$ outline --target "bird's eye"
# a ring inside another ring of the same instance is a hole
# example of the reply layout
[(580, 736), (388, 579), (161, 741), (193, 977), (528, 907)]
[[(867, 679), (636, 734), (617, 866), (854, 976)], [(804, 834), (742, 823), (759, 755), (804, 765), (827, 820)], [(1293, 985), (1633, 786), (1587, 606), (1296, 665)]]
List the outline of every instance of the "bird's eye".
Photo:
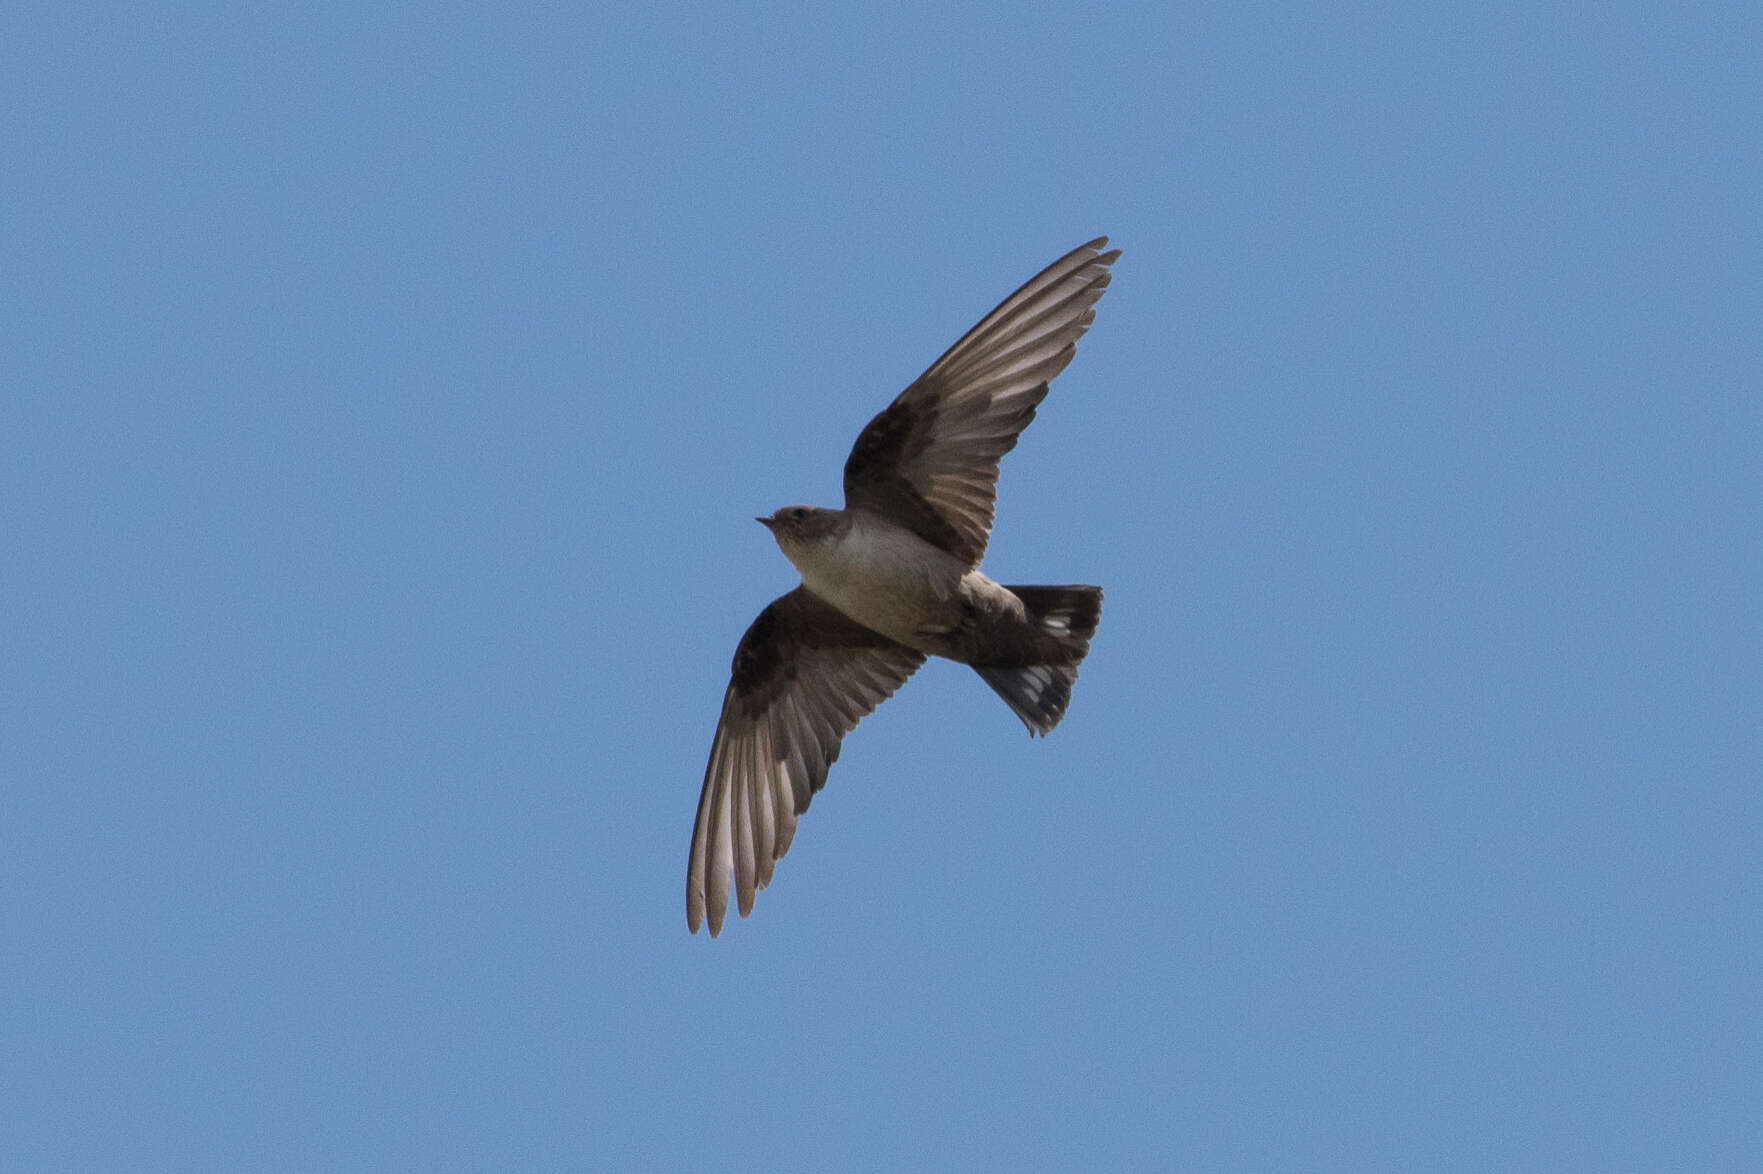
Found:
[(806, 510), (800, 507), (796, 507), (788, 511), (789, 515), (792, 520), (800, 520), (806, 516)]

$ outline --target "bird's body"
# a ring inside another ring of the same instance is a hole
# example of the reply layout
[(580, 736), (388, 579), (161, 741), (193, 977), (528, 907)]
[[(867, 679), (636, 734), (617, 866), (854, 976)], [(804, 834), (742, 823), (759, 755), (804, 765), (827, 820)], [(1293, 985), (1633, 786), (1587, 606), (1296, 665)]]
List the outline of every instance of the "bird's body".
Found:
[(1090, 586), (1004, 586), (979, 571), (991, 527), (998, 461), (1013, 446), (1091, 322), (1118, 251), (1104, 253), (1102, 237), (1068, 254), (1023, 286), (963, 337), (864, 429), (845, 464), (845, 509), (791, 506), (761, 519), (802, 577), (802, 585), (770, 604), (751, 625), (737, 649), (700, 800), (688, 871), (688, 924), (694, 932), (707, 917), (713, 937), (721, 928), (733, 879), (743, 917), (793, 839), (796, 825), (838, 754), (842, 737), (932, 655), (971, 665), (1034, 734), (1045, 734), (1061, 721), (1100, 614), (1101, 588)]
[(1013, 612), (1026, 623), (1019, 600), (978, 571), (896, 523), (864, 510), (817, 510), (812, 507), (789, 507), (765, 522), (809, 590), (867, 628), (927, 654), (961, 659), (952, 640), (964, 621), (976, 613)]

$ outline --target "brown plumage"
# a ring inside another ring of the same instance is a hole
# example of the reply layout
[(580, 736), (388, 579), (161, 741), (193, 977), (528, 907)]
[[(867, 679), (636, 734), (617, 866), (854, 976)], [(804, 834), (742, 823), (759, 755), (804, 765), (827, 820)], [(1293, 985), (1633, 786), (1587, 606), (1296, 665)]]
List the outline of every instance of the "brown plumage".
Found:
[(701, 793), (689, 860), (686, 914), (693, 933), (708, 919), (712, 937), (721, 931), (732, 883), (743, 917), (793, 840), (798, 819), (823, 784), (845, 734), (900, 686), (932, 654), (971, 665), (1034, 734), (1047, 734), (1062, 718), (1100, 616), (1102, 590), (1092, 586), (1002, 586), (978, 571), (991, 532), (999, 460), (1012, 449), (1091, 323), (1118, 254), (1100, 237), (1057, 260), (990, 312), (863, 429), (844, 467), (845, 509), (789, 506), (761, 520), (802, 575), (803, 584), (769, 605), (747, 630), (737, 650)]

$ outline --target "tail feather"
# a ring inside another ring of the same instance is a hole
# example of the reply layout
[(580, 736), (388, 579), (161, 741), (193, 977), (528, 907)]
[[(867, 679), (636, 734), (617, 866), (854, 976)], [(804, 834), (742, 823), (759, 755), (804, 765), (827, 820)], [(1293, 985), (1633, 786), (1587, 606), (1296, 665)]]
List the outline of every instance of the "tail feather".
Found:
[(1034, 632), (1033, 653), (1026, 662), (1007, 665), (973, 665), (976, 671), (1022, 720), (1032, 736), (1049, 734), (1065, 714), (1079, 665), (1086, 655), (1100, 618), (1102, 589), (1091, 586), (1010, 586), (1009, 590), (1025, 603)]

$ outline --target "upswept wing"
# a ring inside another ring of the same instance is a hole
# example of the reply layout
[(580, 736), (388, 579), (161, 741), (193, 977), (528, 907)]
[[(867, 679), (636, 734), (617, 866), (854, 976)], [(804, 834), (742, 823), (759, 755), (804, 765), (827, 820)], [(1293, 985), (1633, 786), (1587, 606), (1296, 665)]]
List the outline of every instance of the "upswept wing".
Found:
[(1048, 384), (1072, 359), (1077, 341), (1094, 321), (1095, 305), (1110, 282), (1110, 269), (1120, 250), (1105, 252), (1106, 236), (1073, 250), (1026, 283), (978, 323), (864, 428), (843, 470), (846, 506), (881, 513), (976, 567), (982, 559), (992, 525), (999, 460), (1012, 449), (1048, 390)]

